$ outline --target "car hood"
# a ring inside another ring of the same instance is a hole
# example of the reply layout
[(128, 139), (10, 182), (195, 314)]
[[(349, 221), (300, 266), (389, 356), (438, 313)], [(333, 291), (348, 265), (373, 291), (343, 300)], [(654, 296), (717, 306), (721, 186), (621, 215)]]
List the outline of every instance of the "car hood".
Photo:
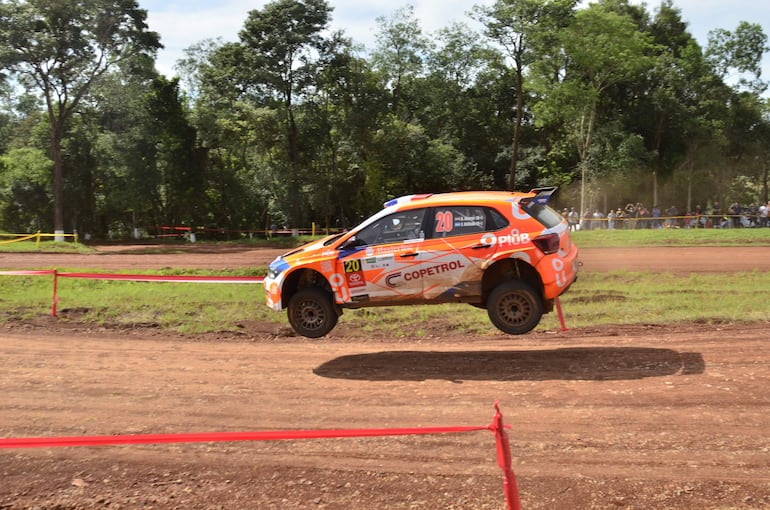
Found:
[(286, 270), (300, 260), (304, 263), (317, 259), (333, 257), (336, 255), (336, 250), (330, 245), (329, 241), (339, 236), (339, 234), (333, 236), (329, 236), (319, 240), (308, 243), (277, 257), (269, 266), (269, 273), (276, 275)]

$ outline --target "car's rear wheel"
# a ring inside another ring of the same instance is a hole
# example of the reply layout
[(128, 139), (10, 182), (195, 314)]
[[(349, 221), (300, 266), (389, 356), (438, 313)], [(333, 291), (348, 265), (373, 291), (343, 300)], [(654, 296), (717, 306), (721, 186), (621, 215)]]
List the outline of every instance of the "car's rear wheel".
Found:
[(500, 330), (506, 333), (517, 335), (527, 333), (537, 326), (543, 314), (543, 304), (537, 292), (528, 284), (520, 280), (508, 280), (494, 288), (487, 299), (486, 308), (491, 322)]
[(294, 331), (303, 336), (311, 338), (318, 338), (326, 335), (336, 326), (338, 318), (330, 293), (318, 287), (306, 287), (298, 290), (290, 299), (287, 312), (289, 321)]

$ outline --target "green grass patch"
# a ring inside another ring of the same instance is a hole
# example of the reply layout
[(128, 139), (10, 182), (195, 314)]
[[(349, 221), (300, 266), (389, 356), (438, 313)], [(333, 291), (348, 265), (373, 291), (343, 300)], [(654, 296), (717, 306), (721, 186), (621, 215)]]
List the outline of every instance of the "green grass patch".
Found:
[(7, 237), (0, 237), (0, 253), (5, 252), (20, 252), (24, 253), (29, 252), (62, 253), (91, 253), (95, 250), (83, 244), (71, 242), (58, 242), (50, 240), (44, 240), (37, 243), (35, 240), (7, 242), (11, 239)]
[[(761, 297), (770, 285), (770, 273), (704, 274), (681, 275), (622, 272), (584, 273), (561, 299), (567, 328), (576, 328), (615, 324), (664, 324), (693, 322), (712, 323), (770, 321), (770, 308)], [(436, 330), (429, 327), (431, 323), (444, 324), (451, 330), (471, 335), (498, 333), (488, 320), (486, 311), (468, 305), (453, 304), (449, 305), (375, 308), (344, 312), (341, 321), (363, 332), (372, 331), (398, 336), (421, 336), (427, 332), (436, 334)], [(543, 318), (537, 330), (559, 330), (561, 326), (555, 311)]]
[[(585, 273), (561, 299), (567, 327), (574, 328), (613, 324), (658, 324), (696, 322), (710, 323), (770, 321), (770, 308), (761, 297), (770, 286), (770, 273), (704, 274), (679, 275), (630, 272)], [(60, 320), (122, 328), (153, 327), (187, 333), (238, 331), (242, 322), (255, 321), (287, 325), (285, 313), (273, 312), (264, 305), (264, 288), (259, 284), (181, 283), (133, 282), (60, 278), (58, 282), (58, 310)], [(435, 335), (447, 330), (472, 335), (494, 334), (498, 331), (491, 325), (484, 310), (461, 304), (404, 306), (346, 310), (339, 321), (364, 334), (390, 335), (394, 337)], [(45, 316), (51, 311), (53, 276), (1, 276), (0, 281), (0, 322)], [(538, 330), (558, 330), (560, 326), (556, 312), (544, 316)], [(217, 272), (218, 275), (255, 276), (261, 270)], [(168, 271), (151, 274), (182, 274)]]
[[(762, 297), (770, 286), (770, 272), (686, 275), (630, 272), (584, 273), (561, 299), (567, 326), (573, 328), (612, 324), (640, 324), (749, 322), (770, 320), (770, 308)], [(188, 333), (196, 333), (239, 330), (243, 322), (254, 321), (288, 325), (285, 313), (274, 312), (266, 307), (262, 284), (249, 284), (128, 282), (59, 278), (59, 320), (115, 327), (154, 327)], [(490, 324), (485, 310), (459, 304), (371, 308), (345, 311), (339, 322), (363, 334), (418, 337), (439, 334), (437, 327), (472, 335), (494, 334), (498, 331)], [(574, 240), (581, 247), (636, 246), (709, 246), (770, 245), (770, 229), (735, 229), (591, 231), (573, 233)], [(53, 276), (0, 276), (0, 322), (31, 319), (49, 314), (51, 309)], [(181, 270), (145, 271), (141, 274), (187, 275), (263, 276), (266, 267), (212, 272)], [(545, 316), (538, 329), (558, 330), (560, 326), (556, 312)], [(58, 248), (90, 249), (82, 245), (49, 242), (40, 244)], [(311, 239), (285, 238), (286, 247)], [(90, 270), (69, 269), (74, 272), (95, 272)]]
[(770, 246), (770, 228), (748, 228), (706, 229), (668, 229), (602, 230), (578, 231), (571, 234), (573, 241), (580, 247), (594, 248), (605, 247), (681, 246), (745, 246), (749, 245), (764, 246)]
[[(154, 327), (188, 333), (238, 330), (242, 321), (279, 320), (266, 305), (262, 284), (217, 283), (148, 282), (113, 281), (69, 278), (59, 278), (57, 313), (60, 320), (123, 328), (140, 327)], [(0, 276), (0, 322), (15, 319), (29, 319), (50, 313), (53, 293), (53, 276)], [(205, 274), (220, 276), (260, 276), (261, 268), (248, 271), (223, 271)], [(201, 272), (155, 271), (140, 274), (189, 275)]]

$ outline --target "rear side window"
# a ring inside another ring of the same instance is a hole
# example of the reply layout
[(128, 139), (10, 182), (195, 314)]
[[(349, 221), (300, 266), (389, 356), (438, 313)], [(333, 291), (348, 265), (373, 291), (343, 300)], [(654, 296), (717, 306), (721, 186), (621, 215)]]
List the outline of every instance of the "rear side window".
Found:
[(557, 226), (562, 223), (563, 219), (560, 213), (559, 213), (547, 205), (542, 205), (533, 201), (531, 202), (520, 202), (523, 209), (531, 216), (547, 228), (552, 228)]
[(435, 238), (467, 235), (498, 230), (508, 225), (507, 220), (498, 212), (490, 208), (478, 206), (448, 206), (433, 209), (433, 222), (432, 237)]

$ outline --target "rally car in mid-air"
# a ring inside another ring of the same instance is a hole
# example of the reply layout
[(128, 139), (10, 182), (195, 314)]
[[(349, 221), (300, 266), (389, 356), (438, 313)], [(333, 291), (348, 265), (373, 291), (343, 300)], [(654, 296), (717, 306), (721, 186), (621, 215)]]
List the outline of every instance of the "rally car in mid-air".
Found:
[(289, 322), (298, 334), (312, 338), (321, 337), (332, 331), (344, 308), (461, 302), (485, 308), (492, 323), (501, 331), (511, 334), (524, 334), (537, 326), (543, 314), (551, 311), (557, 297), (568, 289), (577, 276), (577, 248), (571, 241), (566, 220), (546, 203), (557, 188), (541, 188), (526, 193), (489, 191), (412, 195), (388, 201), (382, 210), (351, 230), (306, 245), (280, 256), (271, 263), (264, 283), (267, 305), (277, 311), (287, 309)]

